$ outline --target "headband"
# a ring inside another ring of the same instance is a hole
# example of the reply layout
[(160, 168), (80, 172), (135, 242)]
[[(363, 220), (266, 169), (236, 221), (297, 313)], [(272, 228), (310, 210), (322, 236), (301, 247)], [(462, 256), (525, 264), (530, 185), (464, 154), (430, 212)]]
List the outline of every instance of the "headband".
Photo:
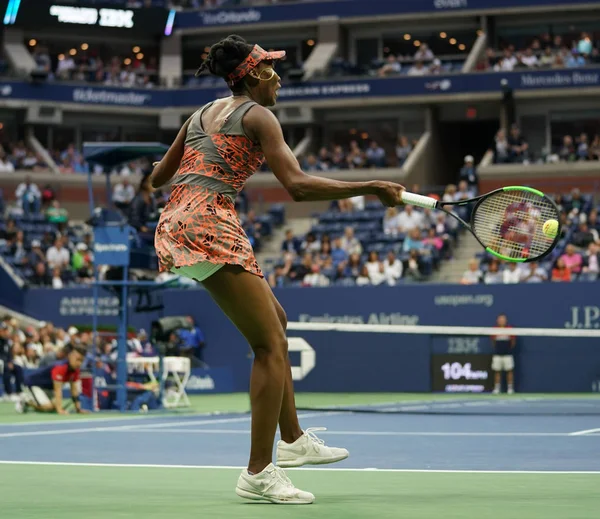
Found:
[(279, 51), (267, 52), (258, 45), (254, 45), (253, 49), (249, 55), (227, 76), (227, 81), (230, 86), (240, 81), (244, 77), (262, 61), (269, 61), (281, 59), (286, 55), (286, 51)]

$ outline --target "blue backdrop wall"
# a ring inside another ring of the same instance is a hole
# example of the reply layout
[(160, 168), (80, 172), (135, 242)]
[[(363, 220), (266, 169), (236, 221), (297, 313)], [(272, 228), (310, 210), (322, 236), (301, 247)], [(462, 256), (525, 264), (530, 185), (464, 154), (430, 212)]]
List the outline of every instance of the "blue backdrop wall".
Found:
[[(572, 283), (568, 284), (536, 284), (487, 286), (413, 285), (389, 287), (278, 289), (276, 294), (287, 312), (289, 321), (470, 326), (493, 326), (498, 313), (507, 313), (512, 326), (579, 329), (600, 329), (600, 283)], [(326, 332), (289, 332), (288, 336), (304, 338), (312, 351), (300, 347), (291, 352), (293, 365), (305, 367), (296, 371), (297, 388), (306, 391), (429, 391), (431, 387), (431, 354), (449, 353), (490, 354), (489, 338), (466, 341), (459, 337), (438, 337)], [(600, 379), (600, 339), (521, 338), (518, 343), (517, 358), (518, 389), (522, 391), (590, 391), (593, 383)], [(247, 343), (203, 290), (172, 290), (163, 292), (164, 313), (142, 314), (132, 312), (132, 326), (148, 328), (151, 321), (164, 315), (192, 315), (205, 334), (207, 345), (205, 359), (210, 366), (229, 368), (232, 374), (233, 385), (223, 389), (245, 391), (248, 386), (250, 363)], [(64, 290), (34, 289), (25, 293), (20, 311), (62, 326), (90, 324), (93, 305), (91, 289), (68, 289)], [(117, 324), (117, 299), (107, 292), (101, 297), (100, 324)]]

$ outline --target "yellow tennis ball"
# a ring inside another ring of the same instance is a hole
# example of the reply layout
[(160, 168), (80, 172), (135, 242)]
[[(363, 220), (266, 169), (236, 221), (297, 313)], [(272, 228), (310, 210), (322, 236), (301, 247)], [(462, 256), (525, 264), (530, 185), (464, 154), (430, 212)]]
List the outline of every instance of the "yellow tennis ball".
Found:
[(543, 225), (542, 232), (543, 230), (544, 235), (551, 238), (555, 238), (557, 234), (559, 225), (557, 220), (553, 219), (548, 219)]

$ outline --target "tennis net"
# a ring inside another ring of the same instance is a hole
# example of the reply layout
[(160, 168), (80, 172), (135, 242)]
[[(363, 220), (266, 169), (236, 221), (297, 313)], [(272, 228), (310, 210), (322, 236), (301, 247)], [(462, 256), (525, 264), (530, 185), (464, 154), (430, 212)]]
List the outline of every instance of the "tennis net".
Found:
[[(501, 328), (489, 327), (421, 326), (292, 322), (287, 326), (291, 346), (299, 341), (301, 348), (290, 347), (297, 391), (304, 393), (299, 408), (303, 410), (341, 411), (364, 413), (450, 414), (483, 415), (600, 415), (600, 330), (592, 329)], [(510, 371), (514, 376), (514, 394), (507, 394)]]

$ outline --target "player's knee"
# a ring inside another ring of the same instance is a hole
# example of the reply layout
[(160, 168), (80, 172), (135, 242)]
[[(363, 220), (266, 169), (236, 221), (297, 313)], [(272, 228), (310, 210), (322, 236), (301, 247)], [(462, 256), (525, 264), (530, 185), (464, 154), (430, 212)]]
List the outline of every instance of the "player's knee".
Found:
[(287, 353), (287, 340), (283, 332), (274, 335), (251, 345), (256, 359), (260, 361), (272, 361), (274, 362), (283, 361)]

